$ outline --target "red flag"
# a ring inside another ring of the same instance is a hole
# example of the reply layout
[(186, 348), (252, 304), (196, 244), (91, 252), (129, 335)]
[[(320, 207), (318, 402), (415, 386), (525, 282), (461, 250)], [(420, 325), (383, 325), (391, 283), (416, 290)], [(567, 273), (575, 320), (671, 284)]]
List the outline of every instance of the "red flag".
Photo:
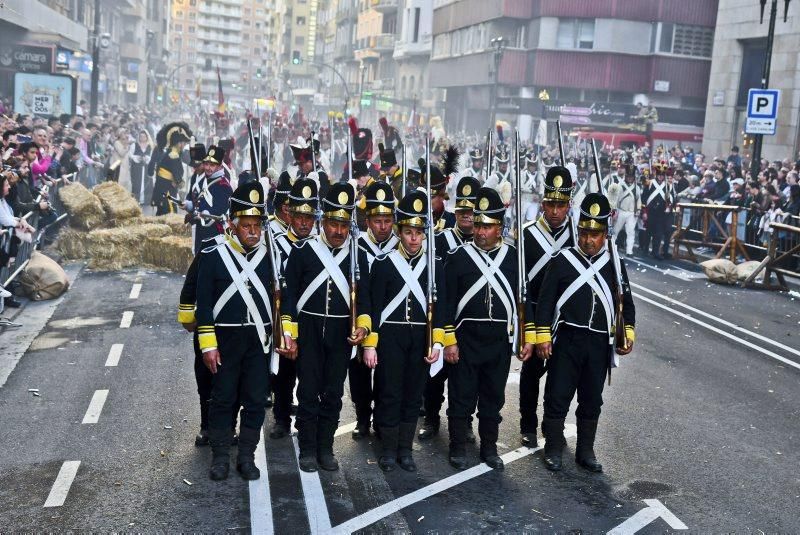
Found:
[(226, 108), (224, 97), (220, 71), (219, 67), (217, 67), (218, 85), (218, 114), (225, 114)]

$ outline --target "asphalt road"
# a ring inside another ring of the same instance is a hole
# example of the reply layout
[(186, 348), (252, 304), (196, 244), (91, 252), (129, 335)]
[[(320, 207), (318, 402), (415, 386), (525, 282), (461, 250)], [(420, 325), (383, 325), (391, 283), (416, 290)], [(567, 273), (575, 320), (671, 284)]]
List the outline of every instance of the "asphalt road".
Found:
[[(431, 442), (414, 444), (419, 473), (382, 473), (377, 466), (377, 440), (353, 442), (346, 427), (355, 417), (347, 396), (335, 445), (341, 471), (300, 477), (291, 440), (265, 440), (260, 460), (269, 477), (248, 485), (235, 474), (223, 483), (207, 479), (210, 450), (192, 445), (200, 418), (193, 376), (190, 338), (175, 321), (181, 275), (139, 271), (106, 274), (83, 272), (0, 388), (0, 531), (168, 531), (305, 533), (310, 532), (486, 532), (603, 533), (625, 523), (620, 533), (679, 532), (684, 525), (691, 532), (800, 532), (800, 455), (796, 446), (800, 436), (800, 296), (710, 285), (694, 271), (661, 265), (645, 266), (630, 262), (629, 266), (637, 307), (637, 346), (607, 386), (596, 451), (606, 473), (593, 476), (573, 464), (574, 437), (568, 440), (564, 472), (554, 475), (543, 468), (540, 452), (520, 448), (518, 429), (518, 362), (512, 362), (500, 441), (508, 462), (504, 472), (491, 472), (478, 462), (477, 446), (468, 450), (474, 467), (458, 473), (447, 464), (447, 430)], [(0, 347), (26, 344), (13, 329), (0, 333)], [(108, 365), (118, 345), (123, 344), (116, 367)], [(125, 312), (134, 312), (128, 328), (120, 328)]]

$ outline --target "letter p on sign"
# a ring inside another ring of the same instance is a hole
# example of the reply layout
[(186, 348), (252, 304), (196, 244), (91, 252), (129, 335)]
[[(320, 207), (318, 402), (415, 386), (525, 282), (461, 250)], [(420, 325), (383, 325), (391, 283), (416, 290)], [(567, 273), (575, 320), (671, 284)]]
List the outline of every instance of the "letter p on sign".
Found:
[(780, 92), (776, 90), (770, 90), (752, 89), (749, 91), (748, 106), (748, 111), (747, 116), (750, 118), (775, 119), (777, 114)]

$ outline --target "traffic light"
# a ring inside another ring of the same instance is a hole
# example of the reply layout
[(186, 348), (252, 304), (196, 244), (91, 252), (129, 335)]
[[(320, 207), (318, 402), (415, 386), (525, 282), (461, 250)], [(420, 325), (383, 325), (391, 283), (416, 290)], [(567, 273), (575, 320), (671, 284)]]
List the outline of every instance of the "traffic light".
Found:
[(300, 51), (292, 51), (292, 64), (295, 65), (299, 65), (302, 61)]

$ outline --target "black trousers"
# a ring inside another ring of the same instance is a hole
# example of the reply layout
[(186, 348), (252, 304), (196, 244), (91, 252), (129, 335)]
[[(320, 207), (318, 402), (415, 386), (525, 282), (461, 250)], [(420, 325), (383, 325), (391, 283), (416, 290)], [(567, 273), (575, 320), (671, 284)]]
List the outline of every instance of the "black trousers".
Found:
[(505, 401), (505, 388), (509, 373), (511, 350), (505, 323), (495, 322), (478, 323), (468, 321), (456, 330), (459, 352), (459, 362), (449, 367), (448, 406), (447, 416), (454, 418), (470, 418), (477, 402), (478, 420), (499, 424), (502, 420), (500, 413)]
[(335, 430), (342, 406), (342, 398), (352, 346), (347, 343), (350, 327), (349, 318), (328, 318), (301, 313), (299, 317), (299, 352), (297, 364), (298, 387), (297, 391), (298, 401), (297, 419), (299, 425), (314, 424)]
[(650, 211), (648, 218), (648, 230), (652, 247), (653, 254), (664, 254), (668, 252), (669, 246), (669, 241), (671, 234), (672, 214), (658, 211)]
[(291, 406), (293, 398), (293, 392), (297, 378), (297, 366), (296, 361), (283, 357), (279, 357), (280, 360), (278, 374), (272, 375), (272, 390), (274, 394), (273, 407), (273, 415), (276, 423), (284, 426), (289, 427), (291, 420)]
[(372, 405), (376, 398), (376, 393), (373, 387), (373, 383), (372, 370), (363, 363), (359, 349), (359, 355), (349, 361), (348, 370), (350, 396), (355, 406), (357, 421), (360, 426), (369, 426), (373, 412)]
[(429, 366), (424, 360), (427, 355), (427, 340), (426, 325), (416, 325), (383, 324), (381, 328), (377, 350), (378, 362), (375, 372), (375, 381), (378, 394), (375, 406), (375, 422), (380, 427), (395, 427), (402, 423), (416, 423), (418, 417)]
[(211, 397), (213, 379), (213, 375), (206, 366), (203, 360), (203, 356), (199, 346), (198, 335), (195, 331), (193, 334), (194, 364), (194, 371), (200, 404), (201, 424), (201, 429), (208, 429), (209, 425), (209, 405)]
[(535, 353), (526, 361), (522, 365), (520, 376), (520, 387), (519, 391), (520, 399), (520, 430), (521, 434), (534, 433), (537, 431), (538, 425), (537, 408), (540, 389), (540, 381), (546, 370), (544, 361), (538, 358)]
[(266, 402), (269, 381), (268, 356), (264, 352), (255, 327), (217, 327), (216, 332), (219, 352), (221, 356), (222, 364), (214, 375), (209, 412), (209, 429), (230, 429), (231, 415), (239, 402), (242, 406), (241, 417), (241, 426), (253, 429), (261, 429), (265, 418)]
[(547, 365), (548, 373), (545, 386), (544, 403), (544, 416), (549, 419), (563, 419), (567, 416), (571, 402), (577, 390), (578, 406), (576, 413), (577, 418), (593, 420), (599, 417), (603, 401), (602, 393), (610, 359), (608, 335), (592, 332), (585, 329), (561, 327), (558, 331), (552, 354)]
[(424, 388), (423, 401), (423, 405), (425, 409), (425, 414), (426, 420), (433, 421), (438, 421), (440, 412), (445, 399), (444, 394), (445, 384), (448, 378), (450, 365), (445, 363), (443, 367), (435, 376), (427, 378)]

